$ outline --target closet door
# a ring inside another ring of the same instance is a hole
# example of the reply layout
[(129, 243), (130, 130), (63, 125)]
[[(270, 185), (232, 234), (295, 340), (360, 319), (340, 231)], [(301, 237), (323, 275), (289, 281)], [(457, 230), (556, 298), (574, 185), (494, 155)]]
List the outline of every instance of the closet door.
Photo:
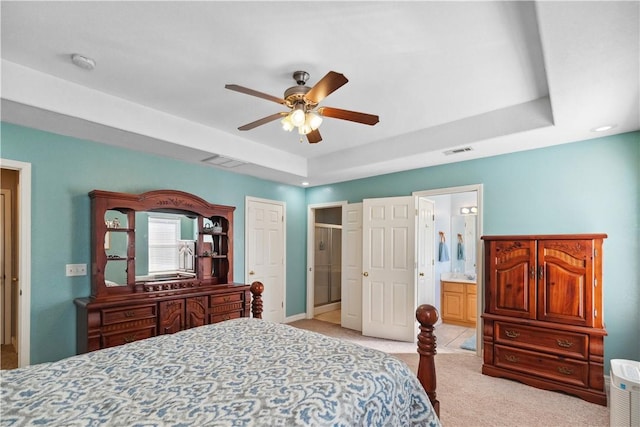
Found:
[(417, 306), (416, 287), (416, 247), (417, 197), (408, 197), (368, 199), (363, 200), (363, 326), (362, 331), (363, 335), (409, 342), (415, 341), (417, 333), (417, 324), (415, 320), (415, 311)]

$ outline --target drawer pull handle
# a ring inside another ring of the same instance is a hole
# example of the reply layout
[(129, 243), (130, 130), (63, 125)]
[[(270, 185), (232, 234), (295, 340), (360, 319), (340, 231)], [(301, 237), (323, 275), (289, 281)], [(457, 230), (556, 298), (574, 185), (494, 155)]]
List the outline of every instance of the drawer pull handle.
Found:
[(565, 375), (572, 375), (574, 371), (570, 368), (562, 366), (561, 366), (557, 368), (558, 372)]
[(229, 302), (231, 298), (229, 296), (225, 296), (223, 299), (224, 302)]
[(518, 359), (515, 355), (505, 355), (505, 360), (512, 363), (518, 363), (519, 360)]
[(134, 317), (135, 313), (134, 312), (129, 310), (129, 311), (124, 312), (125, 317), (129, 318)]
[(573, 346), (573, 342), (569, 341), (570, 340), (557, 339), (557, 342), (558, 346), (565, 348), (569, 348)]
[(227, 321), (225, 320), (230, 320), (230, 316), (229, 315), (225, 315), (223, 318), (223, 320)]
[(515, 338), (519, 337), (520, 333), (516, 331), (510, 330), (505, 330), (505, 335), (510, 338)]
[(136, 336), (134, 335), (131, 335), (123, 337), (124, 342), (126, 343), (130, 343), (136, 340)]

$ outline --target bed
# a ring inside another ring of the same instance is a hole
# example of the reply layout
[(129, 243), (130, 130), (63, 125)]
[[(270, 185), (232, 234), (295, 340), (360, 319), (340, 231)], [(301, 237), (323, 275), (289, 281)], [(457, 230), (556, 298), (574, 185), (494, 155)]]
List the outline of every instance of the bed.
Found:
[(291, 426), (296, 425), (331, 426), (439, 426), (433, 359), (435, 339), (431, 333), (438, 314), (431, 306), (421, 306), (416, 313), (421, 325), (418, 347), (421, 359), (417, 378), (404, 362), (382, 352), (294, 327), (253, 318), (234, 319), (75, 356), (55, 362), (40, 364), (1, 373), (1, 425), (138, 426)]

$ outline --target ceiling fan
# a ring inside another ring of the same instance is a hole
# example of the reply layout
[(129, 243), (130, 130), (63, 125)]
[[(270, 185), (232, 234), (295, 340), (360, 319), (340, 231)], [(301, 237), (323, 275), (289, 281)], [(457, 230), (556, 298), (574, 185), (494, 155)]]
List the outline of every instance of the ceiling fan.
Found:
[(289, 111), (276, 113), (239, 127), (241, 131), (249, 130), (281, 118), (283, 129), (290, 131), (297, 127), (300, 135), (306, 135), (309, 143), (317, 143), (323, 140), (318, 129), (323, 117), (327, 117), (355, 122), (370, 125), (374, 125), (379, 122), (379, 116), (330, 107), (318, 107), (319, 102), (348, 82), (347, 78), (342, 74), (330, 70), (314, 87), (305, 86), (310, 74), (304, 71), (295, 71), (292, 76), (298, 85), (288, 88), (284, 93), (284, 97), (280, 98), (235, 84), (227, 84), (224, 88), (254, 96), (278, 103), (287, 107)]

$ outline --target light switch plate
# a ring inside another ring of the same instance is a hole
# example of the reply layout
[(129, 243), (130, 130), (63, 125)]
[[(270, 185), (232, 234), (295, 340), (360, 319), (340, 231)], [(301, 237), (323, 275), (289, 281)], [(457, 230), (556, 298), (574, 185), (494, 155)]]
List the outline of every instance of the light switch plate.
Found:
[(87, 272), (87, 269), (86, 264), (67, 264), (66, 267), (66, 276), (86, 276)]

